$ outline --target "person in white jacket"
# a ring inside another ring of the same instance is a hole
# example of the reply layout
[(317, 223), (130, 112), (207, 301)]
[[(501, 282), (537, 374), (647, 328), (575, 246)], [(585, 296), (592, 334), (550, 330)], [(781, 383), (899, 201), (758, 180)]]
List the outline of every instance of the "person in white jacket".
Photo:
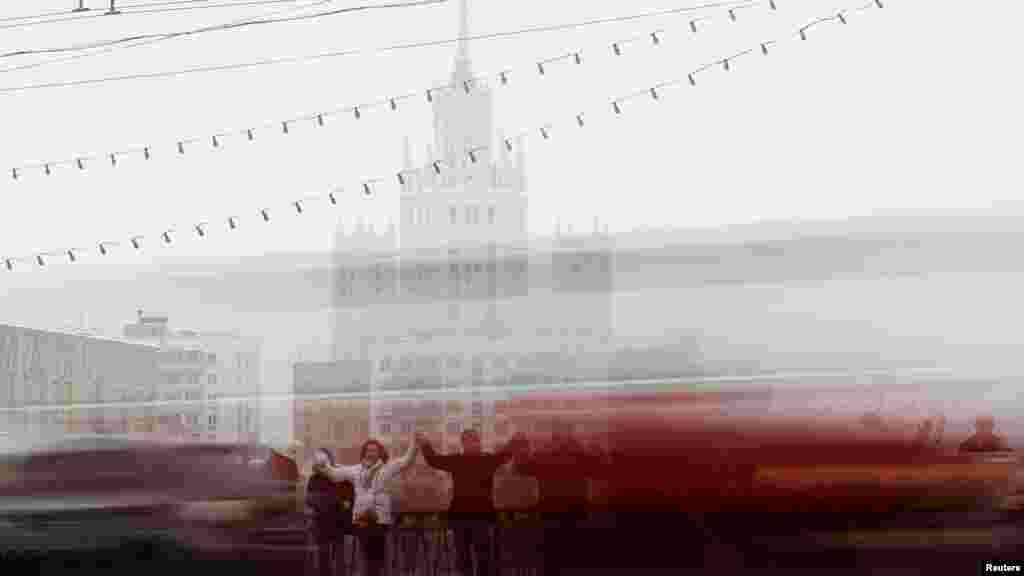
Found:
[(353, 505), (353, 525), (357, 531), (367, 576), (381, 576), (387, 564), (387, 530), (393, 522), (391, 495), (387, 491), (387, 484), (406, 470), (415, 462), (418, 452), (418, 442), (411, 441), (408, 451), (400, 458), (390, 461), (385, 447), (378, 440), (370, 439), (363, 444), (360, 451), (361, 462), (355, 465), (335, 467), (318, 463), (315, 468), (335, 482), (352, 482), (356, 496)]

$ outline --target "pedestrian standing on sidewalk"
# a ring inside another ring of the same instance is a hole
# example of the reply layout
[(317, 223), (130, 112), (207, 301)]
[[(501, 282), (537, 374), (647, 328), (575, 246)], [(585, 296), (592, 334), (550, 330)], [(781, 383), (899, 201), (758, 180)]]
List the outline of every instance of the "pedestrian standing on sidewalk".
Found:
[(390, 460), (383, 443), (371, 438), (363, 444), (360, 451), (361, 463), (349, 466), (334, 466), (317, 464), (317, 470), (323, 473), (334, 482), (352, 482), (355, 492), (355, 500), (353, 510), (353, 524), (361, 549), (366, 576), (382, 576), (387, 565), (387, 537), (394, 520), (392, 512), (392, 497), (387, 491), (388, 483), (403, 473), (415, 462), (418, 452), (418, 445), (414, 440), (401, 458)]

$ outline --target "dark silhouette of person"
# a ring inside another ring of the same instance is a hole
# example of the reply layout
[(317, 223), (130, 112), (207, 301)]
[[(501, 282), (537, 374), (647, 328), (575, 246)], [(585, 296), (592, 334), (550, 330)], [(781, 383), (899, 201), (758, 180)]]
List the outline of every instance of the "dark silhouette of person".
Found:
[(314, 512), (312, 528), (313, 536), (317, 546), (319, 572), (321, 576), (332, 576), (334, 567), (341, 567), (340, 573), (344, 574), (344, 563), (338, 561), (344, 550), (344, 539), (352, 524), (352, 491), (350, 483), (335, 483), (320, 470), (325, 466), (336, 466), (333, 457), (328, 450), (321, 448), (314, 455), (316, 465), (307, 485), (306, 503)]
[(962, 443), (959, 448), (960, 452), (969, 453), (980, 453), (1006, 451), (1008, 448), (1003, 438), (994, 434), (994, 419), (990, 416), (984, 416), (978, 418), (975, 423), (975, 433)]
[(515, 468), (520, 473), (537, 479), (539, 496), (537, 510), (541, 515), (544, 526), (543, 556), (544, 560), (543, 573), (547, 576), (557, 575), (565, 566), (567, 558), (579, 555), (575, 545), (580, 543), (578, 529), (587, 516), (589, 507), (588, 494), (588, 479), (598, 475), (602, 466), (602, 458), (587, 450), (571, 435), (571, 426), (555, 422), (553, 426), (552, 443), (530, 455), (521, 454), (516, 457)]
[(437, 454), (424, 434), (417, 434), (416, 439), (429, 466), (450, 473), (453, 480), (453, 496), (448, 513), (449, 524), (455, 532), (458, 568), (464, 576), (473, 574), (472, 554), (477, 557), (477, 570), (475, 574), (489, 576), (491, 565), (491, 528), (496, 522), (496, 512), (493, 499), (494, 475), (500, 467), (510, 461), (517, 449), (523, 445), (524, 439), (520, 436), (515, 437), (506, 445), (493, 454), (483, 452), (479, 432), (469, 429), (461, 434), (462, 454)]

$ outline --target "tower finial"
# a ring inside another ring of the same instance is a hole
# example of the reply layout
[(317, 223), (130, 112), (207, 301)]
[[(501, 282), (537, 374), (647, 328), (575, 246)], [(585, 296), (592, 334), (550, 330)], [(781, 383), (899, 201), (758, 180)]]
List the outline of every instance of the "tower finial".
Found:
[(460, 0), (459, 7), (460, 12), (459, 17), (460, 18), (455, 65), (453, 73), (452, 83), (457, 87), (461, 86), (472, 79), (472, 72), (469, 57), (468, 43), (469, 31), (468, 0)]
[(412, 159), (410, 137), (406, 135), (403, 142), (403, 170), (411, 170), (413, 166), (412, 165)]
[(468, 0), (460, 0), (460, 23), (458, 35), (459, 38), (457, 52), (457, 61), (469, 61), (468, 44), (469, 29), (468, 10)]

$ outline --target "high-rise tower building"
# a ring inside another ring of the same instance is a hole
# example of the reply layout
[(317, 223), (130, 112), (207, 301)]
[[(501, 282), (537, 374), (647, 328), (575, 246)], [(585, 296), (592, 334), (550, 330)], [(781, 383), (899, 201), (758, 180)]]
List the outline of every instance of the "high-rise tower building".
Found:
[[(418, 429), (428, 432), (447, 450), (466, 426), (480, 429), (485, 445), (493, 445), (512, 431), (494, 410), (500, 395), (481, 394), (480, 388), (508, 385), (528, 371), (548, 373), (547, 382), (559, 382), (569, 367), (585, 365), (572, 355), (583, 349), (578, 338), (584, 333), (606, 343), (611, 321), (609, 247), (606, 236), (578, 239), (579, 247), (555, 245), (547, 260), (531, 258), (528, 231), (528, 210), (524, 139), (507, 140), (494, 130), (494, 95), (490, 86), (474, 78), (468, 45), (469, 25), (468, 0), (459, 1), (460, 37), (448, 88), (431, 92), (434, 134), (423, 158), (416, 160), (406, 139), (397, 228), (380, 234), (361, 225), (353, 232), (339, 229), (331, 284), (335, 363), (365, 362), (371, 399), (370, 434), (392, 444)], [(444, 397), (384, 399), (392, 392), (421, 389), (444, 390)], [(579, 297), (580, 283), (597, 285), (599, 294)], [(596, 322), (603, 326), (568, 330), (565, 323)], [(548, 360), (554, 355), (561, 357), (557, 368)], [(580, 247), (588, 253), (577, 258)]]

